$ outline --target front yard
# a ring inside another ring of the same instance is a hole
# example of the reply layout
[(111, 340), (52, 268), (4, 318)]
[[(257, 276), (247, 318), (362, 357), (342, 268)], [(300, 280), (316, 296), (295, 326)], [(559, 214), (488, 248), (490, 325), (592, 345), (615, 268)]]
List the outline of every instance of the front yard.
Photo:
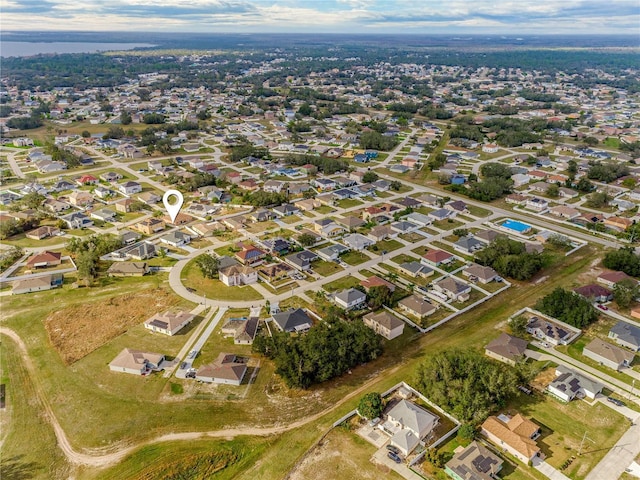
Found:
[(254, 300), (262, 300), (263, 298), (257, 291), (250, 286), (230, 287), (227, 286), (217, 279), (209, 279), (204, 277), (195, 263), (195, 259), (189, 262), (182, 271), (181, 279), (185, 287), (194, 289), (196, 294), (205, 295), (208, 299), (217, 300), (239, 301)]

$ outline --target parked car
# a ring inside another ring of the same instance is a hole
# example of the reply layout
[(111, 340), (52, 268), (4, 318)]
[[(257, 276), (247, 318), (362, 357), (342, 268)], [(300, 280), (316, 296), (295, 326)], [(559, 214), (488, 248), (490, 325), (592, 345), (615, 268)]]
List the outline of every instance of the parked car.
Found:
[(607, 397), (607, 401), (608, 401), (620, 407), (625, 406), (625, 403), (622, 401), (612, 397)]
[(598, 304), (597, 307), (598, 308), (604, 311), (607, 311), (608, 309), (608, 307), (604, 305), (600, 304)]
[(192, 359), (196, 357), (197, 353), (197, 351), (195, 350), (193, 350), (189, 353), (188, 358)]
[(181, 367), (180, 365), (180, 369), (186, 369), (187, 365), (187, 362), (182, 362)]
[(380, 422), (380, 418), (378, 417), (377, 417), (369, 421), (369, 426), (374, 427)]
[(399, 464), (402, 461), (400, 457), (396, 454), (392, 452), (388, 452), (387, 456), (394, 461), (394, 462)]
[(397, 455), (400, 453), (400, 450), (396, 447), (392, 445), (388, 444), (386, 447), (389, 451)]

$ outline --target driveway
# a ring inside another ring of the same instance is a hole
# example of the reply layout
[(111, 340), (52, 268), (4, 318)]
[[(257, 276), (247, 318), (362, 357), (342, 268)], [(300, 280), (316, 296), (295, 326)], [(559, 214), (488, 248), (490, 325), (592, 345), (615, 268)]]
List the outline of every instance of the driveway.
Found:
[(421, 476), (415, 473), (410, 469), (407, 466), (404, 462), (399, 464), (396, 463), (387, 456), (387, 452), (386, 448), (381, 448), (375, 453), (371, 459), (372, 462), (378, 464), (383, 465), (394, 471), (403, 477), (408, 480), (425, 480)]
[(534, 468), (539, 471), (543, 474), (548, 478), (552, 480), (570, 480), (570, 479), (543, 460), (538, 457), (535, 457), (532, 462)]

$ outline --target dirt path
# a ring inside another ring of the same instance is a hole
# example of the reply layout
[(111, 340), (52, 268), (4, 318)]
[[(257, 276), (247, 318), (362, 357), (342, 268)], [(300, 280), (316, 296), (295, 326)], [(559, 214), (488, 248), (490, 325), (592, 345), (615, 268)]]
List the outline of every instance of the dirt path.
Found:
[[(84, 453), (76, 451), (71, 445), (65, 433), (57, 419), (47, 399), (43, 388), (36, 374), (36, 369), (28, 354), (27, 346), (15, 331), (6, 327), (0, 327), (0, 333), (12, 339), (21, 351), (26, 367), (33, 382), (35, 391), (47, 417), (53, 428), (59, 446), (69, 462), (73, 464), (101, 468), (117, 463), (137, 449), (143, 446), (161, 442), (194, 440), (204, 438), (230, 438), (241, 435), (264, 436), (279, 434), (305, 425), (321, 418), (364, 391), (372, 384), (380, 380), (375, 377), (350, 393), (331, 406), (311, 416), (303, 418), (285, 426), (271, 427), (241, 427), (202, 432), (170, 433), (133, 445), (114, 447), (118, 449), (107, 454), (97, 450), (92, 453)], [(392, 374), (403, 365), (399, 364), (387, 372)]]

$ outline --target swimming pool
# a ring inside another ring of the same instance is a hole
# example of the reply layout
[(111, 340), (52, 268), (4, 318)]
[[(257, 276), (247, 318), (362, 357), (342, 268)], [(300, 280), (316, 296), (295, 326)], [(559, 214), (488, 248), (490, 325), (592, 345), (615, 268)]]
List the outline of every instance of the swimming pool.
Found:
[(525, 233), (531, 230), (532, 228), (531, 226), (522, 222), (517, 221), (509, 219), (507, 219), (500, 225), (503, 227), (514, 231), (520, 233)]

